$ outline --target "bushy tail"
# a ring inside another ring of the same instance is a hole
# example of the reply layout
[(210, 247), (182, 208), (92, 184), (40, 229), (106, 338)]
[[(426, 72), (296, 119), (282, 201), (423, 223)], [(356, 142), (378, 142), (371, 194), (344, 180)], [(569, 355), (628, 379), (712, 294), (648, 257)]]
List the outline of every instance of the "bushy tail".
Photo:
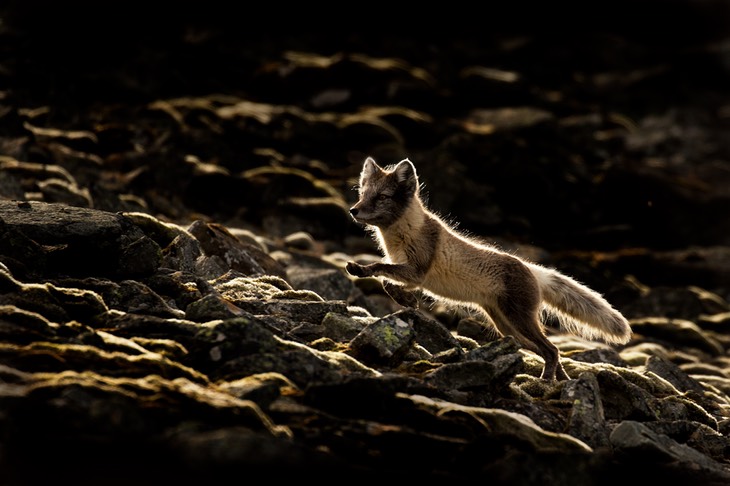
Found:
[(528, 264), (529, 268), (538, 280), (542, 291), (544, 303), (547, 309), (558, 317), (562, 326), (569, 332), (588, 339), (599, 339), (611, 344), (624, 344), (630, 340), (632, 332), (628, 322), (621, 313), (615, 309), (598, 293), (573, 279), (554, 270), (534, 264)]

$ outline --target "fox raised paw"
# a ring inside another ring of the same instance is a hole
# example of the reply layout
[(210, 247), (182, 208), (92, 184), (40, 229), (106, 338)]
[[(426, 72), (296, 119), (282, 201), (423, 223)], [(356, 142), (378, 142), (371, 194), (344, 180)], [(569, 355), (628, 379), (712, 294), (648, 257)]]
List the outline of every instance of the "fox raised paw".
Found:
[(365, 266), (362, 265), (353, 261), (349, 261), (351, 262), (347, 262), (346, 267), (347, 272), (352, 275), (358, 277), (363, 277), (370, 276), (370, 274)]
[[(387, 280), (383, 282), (383, 289), (394, 301), (403, 306), (408, 307), (418, 308), (418, 299), (411, 291), (407, 290), (404, 286), (395, 284)], [(365, 266), (350, 260), (346, 265), (347, 272), (356, 277), (367, 277), (376, 276), (377, 272), (373, 269), (373, 265)]]

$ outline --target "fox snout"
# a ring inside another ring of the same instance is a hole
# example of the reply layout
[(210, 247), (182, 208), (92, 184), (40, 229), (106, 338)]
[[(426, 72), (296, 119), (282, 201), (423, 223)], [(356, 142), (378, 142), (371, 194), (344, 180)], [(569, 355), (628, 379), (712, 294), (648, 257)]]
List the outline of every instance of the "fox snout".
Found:
[(364, 203), (364, 201), (361, 197), (349, 210), (350, 214), (355, 218), (359, 217), (358, 216), (362, 217), (364, 213), (367, 213), (367, 210), (363, 211), (362, 207)]
[(351, 207), (349, 211), (354, 220), (361, 223), (369, 223), (373, 218), (372, 212), (365, 209), (361, 208), (362, 200)]
[(368, 199), (360, 199), (357, 203), (352, 206), (349, 211), (354, 220), (360, 223), (368, 225), (377, 226), (383, 228), (388, 226), (394, 222), (398, 218), (401, 213), (396, 208), (382, 202), (376, 203)]

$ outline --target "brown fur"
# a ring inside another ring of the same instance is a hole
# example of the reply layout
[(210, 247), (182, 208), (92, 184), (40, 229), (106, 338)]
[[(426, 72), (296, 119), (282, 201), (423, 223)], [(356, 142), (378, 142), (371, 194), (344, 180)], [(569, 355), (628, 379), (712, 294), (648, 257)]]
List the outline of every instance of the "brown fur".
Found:
[(631, 330), (626, 319), (598, 293), (555, 270), (523, 260), (459, 233), (424, 206), (419, 194), (420, 188), (414, 165), (407, 159), (394, 166), (383, 169), (371, 158), (367, 158), (362, 168), (359, 187), (359, 200), (351, 209), (352, 216), (372, 230), (384, 255), (384, 261), (367, 265), (348, 262), (346, 271), (355, 276), (378, 276), (386, 278), (385, 289), (396, 301), (411, 306), (416, 299), (406, 297), (404, 290), (419, 288), (436, 298), (476, 307), (486, 312), (501, 335), (512, 335), (526, 348), (540, 355), (545, 363), (541, 377), (547, 379), (569, 379), (560, 362), (558, 348), (546, 337), (540, 318), (541, 308), (556, 314), (568, 331), (589, 338), (598, 338), (614, 343), (625, 343), (630, 339)]

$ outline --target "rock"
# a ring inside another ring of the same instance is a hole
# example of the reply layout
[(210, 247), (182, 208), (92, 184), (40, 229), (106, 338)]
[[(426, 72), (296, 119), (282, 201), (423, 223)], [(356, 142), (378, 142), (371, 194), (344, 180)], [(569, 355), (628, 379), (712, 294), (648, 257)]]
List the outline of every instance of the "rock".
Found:
[(561, 398), (573, 402), (567, 430), (570, 435), (580, 439), (594, 449), (609, 446), (609, 430), (606, 424), (601, 396), (601, 391), (597, 379), (593, 373), (581, 373), (577, 380), (572, 380), (562, 389)]
[(272, 372), (246, 376), (240, 379), (221, 383), (221, 389), (226, 392), (238, 398), (254, 401), (263, 409), (268, 409), (274, 401), (284, 394), (292, 394), (299, 391), (298, 387), (284, 376), (279, 373)]
[(415, 339), (415, 334), (412, 324), (402, 318), (396, 313), (378, 320), (370, 324), (353, 338), (349, 343), (350, 351), (354, 357), (370, 365), (386, 364), (390, 366), (395, 366), (402, 360)]
[(349, 300), (354, 299), (355, 290), (355, 286), (349, 278), (343, 273), (341, 269), (329, 267), (325, 268), (313, 268), (306, 266), (289, 265), (286, 269), (287, 280), (291, 283), (293, 288), (303, 290), (307, 289), (315, 292), (323, 298), (327, 300)]
[[(474, 360), (458, 363), (447, 363), (426, 374), (425, 381), (439, 389), (446, 390), (448, 396), (450, 390), (463, 391), (474, 393), (496, 393), (501, 391), (509, 385), (522, 367), (522, 360), (520, 356), (514, 355), (507, 356), (490, 362)], [(458, 403), (459, 399), (453, 399)]]
[(56, 274), (92, 276), (104, 276), (108, 275), (136, 277), (152, 274), (159, 266), (161, 250), (157, 244), (146, 236), (141, 230), (122, 216), (106, 212), (57, 204), (48, 204), (40, 202), (17, 203), (10, 201), (0, 201), (0, 219), (9, 227), (44, 247), (47, 271)]
[(200, 242), (201, 248), (207, 256), (218, 256), (225, 261), (230, 270), (237, 271), (245, 275), (273, 275), (286, 278), (286, 273), (280, 264), (257, 246), (241, 240), (236, 237), (226, 228), (218, 224), (208, 223), (199, 220), (192, 223), (186, 230)]
[[(610, 437), (611, 443), (620, 456), (632, 456), (630, 460), (638, 466), (645, 463), (649, 457), (652, 464), (663, 463), (668, 467), (662, 472), (660, 477), (666, 479), (670, 477), (685, 481), (698, 481), (708, 484), (722, 484), (730, 479), (727, 468), (692, 448), (678, 443), (664, 435), (654, 433), (647, 426), (635, 421), (624, 421), (616, 427)], [(690, 463), (695, 472), (690, 474), (687, 468)]]
[(724, 351), (723, 345), (713, 338), (700, 330), (698, 326), (692, 322), (687, 320), (650, 317), (648, 318), (631, 320), (631, 324), (633, 331), (641, 334), (667, 342), (671, 345), (679, 341), (686, 345), (690, 345), (694, 348), (702, 352), (714, 355), (721, 355)]

